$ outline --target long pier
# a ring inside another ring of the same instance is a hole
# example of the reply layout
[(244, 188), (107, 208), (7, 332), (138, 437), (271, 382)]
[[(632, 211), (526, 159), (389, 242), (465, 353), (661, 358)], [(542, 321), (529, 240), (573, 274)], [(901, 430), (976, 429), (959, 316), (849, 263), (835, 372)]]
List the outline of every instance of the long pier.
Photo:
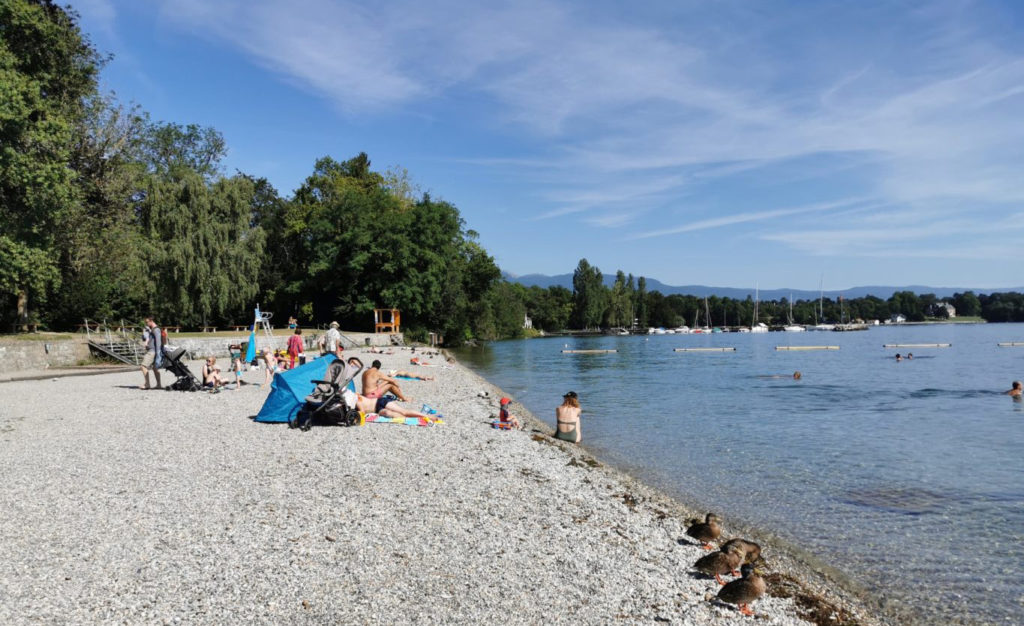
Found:
[(735, 352), (737, 348), (733, 347), (708, 347), (704, 348), (674, 348), (674, 352)]
[(951, 343), (903, 343), (899, 344), (883, 344), (883, 348), (946, 348), (951, 347)]
[(839, 350), (841, 346), (831, 345), (820, 345), (816, 346), (776, 346), (775, 351), (802, 351), (825, 350)]
[(617, 349), (583, 349), (579, 350), (562, 350), (561, 352), (564, 354), (594, 354), (613, 353), (617, 353)]

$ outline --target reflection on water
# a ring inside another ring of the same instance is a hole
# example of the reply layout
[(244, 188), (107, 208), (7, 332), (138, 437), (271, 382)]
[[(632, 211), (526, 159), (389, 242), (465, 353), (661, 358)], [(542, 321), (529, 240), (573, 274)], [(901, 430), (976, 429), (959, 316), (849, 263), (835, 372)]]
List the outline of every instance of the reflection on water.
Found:
[[(839, 351), (775, 351), (776, 345), (811, 345), (823, 341), (819, 335), (775, 333), (542, 339), (499, 343), (459, 354), (461, 359), (550, 423), (561, 394), (572, 388), (581, 395), (586, 443), (606, 459), (695, 505), (725, 511), (730, 519), (763, 528), (808, 550), (859, 580), (896, 613), (912, 607), (922, 623), (1024, 623), (1024, 585), (1015, 570), (1024, 559), (1024, 405), (1001, 394), (1021, 374), (1024, 352), (997, 348), (996, 342), (1021, 340), (1023, 325), (889, 327), (827, 336)], [(914, 359), (897, 362), (882, 343), (953, 343), (947, 349), (915, 349)], [(737, 347), (736, 352), (672, 352), (674, 347)], [(610, 354), (562, 354), (567, 349), (616, 349)]]

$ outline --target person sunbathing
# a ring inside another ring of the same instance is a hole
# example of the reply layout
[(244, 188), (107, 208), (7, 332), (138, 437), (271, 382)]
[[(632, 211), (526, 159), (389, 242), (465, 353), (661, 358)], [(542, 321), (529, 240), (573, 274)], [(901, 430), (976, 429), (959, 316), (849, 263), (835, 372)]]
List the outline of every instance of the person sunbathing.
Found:
[(346, 389), (343, 394), (346, 404), (365, 414), (375, 413), (384, 417), (413, 417), (431, 419), (429, 415), (411, 409), (407, 409), (399, 405), (397, 400), (387, 396), (379, 398), (370, 398)]
[(369, 398), (379, 398), (388, 392), (392, 393), (401, 401), (407, 401), (397, 381), (389, 376), (385, 376), (380, 370), (381, 364), (380, 360), (374, 360), (369, 368), (362, 374), (362, 389), (363, 395)]
[(389, 377), (395, 377), (408, 378), (416, 380), (432, 381), (435, 377), (421, 375), (406, 371), (393, 369), (388, 372)]

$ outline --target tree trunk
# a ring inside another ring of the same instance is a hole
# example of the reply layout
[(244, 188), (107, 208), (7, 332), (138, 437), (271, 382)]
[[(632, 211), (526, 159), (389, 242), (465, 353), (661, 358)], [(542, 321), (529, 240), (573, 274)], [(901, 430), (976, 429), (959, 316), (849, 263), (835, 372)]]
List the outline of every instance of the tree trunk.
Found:
[(18, 292), (17, 301), (18, 330), (22, 332), (28, 332), (29, 330), (28, 322), (29, 318), (28, 303), (28, 296), (27, 291), (23, 290)]

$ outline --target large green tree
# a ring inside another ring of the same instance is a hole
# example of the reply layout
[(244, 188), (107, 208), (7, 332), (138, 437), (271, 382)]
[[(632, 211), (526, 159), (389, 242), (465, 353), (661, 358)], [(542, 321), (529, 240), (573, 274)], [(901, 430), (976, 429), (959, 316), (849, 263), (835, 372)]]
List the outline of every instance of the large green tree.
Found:
[(0, 296), (17, 302), (17, 316), (22, 323), (28, 321), (30, 296), (41, 299), (59, 282), (57, 241), (65, 235), (63, 217), (79, 202), (74, 171), (68, 167), (75, 140), (75, 132), (84, 114), (84, 99), (95, 92), (97, 76), (102, 60), (78, 28), (75, 15), (48, 0), (0, 0), (0, 256)]
[(244, 175), (222, 180), (208, 186), (198, 172), (184, 171), (169, 179), (152, 177), (139, 208), (150, 282), (148, 308), (166, 323), (189, 325), (207, 324), (210, 320), (248, 309), (254, 302), (258, 292), (258, 276), (264, 245), (264, 234), (261, 228), (251, 226), (251, 204), (254, 193), (253, 182)]
[(586, 258), (580, 260), (573, 276), (573, 285), (574, 303), (573, 320), (577, 327), (583, 329), (598, 328), (603, 320), (608, 301), (607, 290), (603, 283), (603, 276), (599, 268), (590, 265)]

